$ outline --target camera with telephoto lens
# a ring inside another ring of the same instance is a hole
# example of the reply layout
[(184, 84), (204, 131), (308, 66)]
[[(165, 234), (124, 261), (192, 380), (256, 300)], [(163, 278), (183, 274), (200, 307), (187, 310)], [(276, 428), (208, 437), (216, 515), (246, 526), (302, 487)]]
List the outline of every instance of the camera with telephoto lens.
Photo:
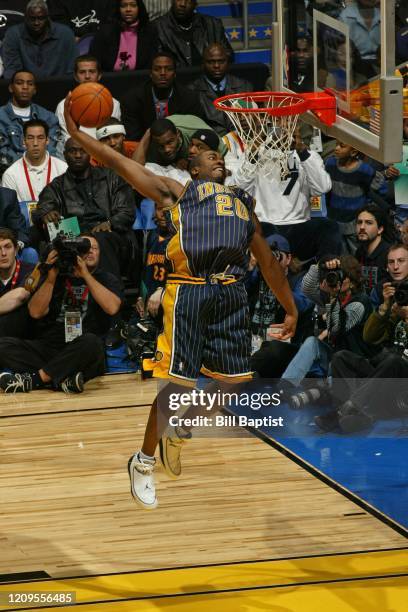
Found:
[(333, 269), (328, 269), (326, 266), (327, 261), (319, 264), (319, 279), (320, 283), (325, 281), (328, 287), (334, 290), (338, 285), (342, 283), (345, 277), (343, 270), (341, 268)]
[(401, 307), (404, 306), (408, 306), (408, 280), (403, 281), (398, 283), (392, 283), (392, 286), (396, 288), (394, 296), (394, 300), (397, 305)]
[(90, 251), (91, 247), (91, 243), (89, 239), (84, 237), (65, 238), (61, 236), (57, 236), (52, 243), (52, 248), (56, 250), (59, 255), (56, 264), (61, 274), (72, 274), (73, 271), (77, 263), (77, 256), (82, 257)]

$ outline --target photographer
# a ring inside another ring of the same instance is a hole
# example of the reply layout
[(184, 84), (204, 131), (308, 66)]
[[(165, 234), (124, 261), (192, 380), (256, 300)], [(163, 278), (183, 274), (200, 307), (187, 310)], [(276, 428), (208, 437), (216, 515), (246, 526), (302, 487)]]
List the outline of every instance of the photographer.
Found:
[[(375, 309), (383, 305), (383, 309), (390, 306), (390, 301), (395, 292), (395, 287), (404, 281), (408, 280), (408, 246), (401, 243), (396, 243), (389, 248), (387, 255), (387, 278), (375, 286), (370, 295), (370, 299)], [(384, 287), (386, 291), (384, 296)]]
[[(383, 293), (383, 302), (378, 310), (371, 314), (364, 327), (364, 341), (382, 349), (380, 353), (370, 360), (348, 351), (341, 351), (334, 356), (332, 364), (333, 384), (333, 394), (340, 405), (338, 409), (315, 419), (317, 425), (326, 432), (337, 428), (346, 433), (356, 432), (370, 427), (376, 420), (401, 415), (401, 410), (407, 410), (402, 401), (402, 395), (407, 391), (408, 362), (408, 285), (394, 286), (385, 282)], [(403, 379), (399, 384), (395, 379)]]
[[(66, 246), (62, 256), (53, 248), (46, 259), (47, 273), (43, 283), (29, 301), (29, 313), (36, 322), (34, 340), (21, 340), (7, 337), (0, 340), (0, 367), (10, 369), (15, 373), (1, 372), (0, 377), (0, 388), (7, 393), (24, 392), (49, 387), (69, 393), (82, 393), (84, 382), (104, 373), (104, 349), (101, 337), (108, 331), (112, 316), (119, 311), (122, 297), (119, 282), (115, 277), (98, 269), (100, 254), (98, 242), (94, 236), (86, 234), (86, 242), (81, 238)], [(81, 256), (77, 253), (82, 252), (88, 248), (87, 252)], [(79, 240), (79, 246), (75, 251), (75, 244)]]
[(18, 248), (18, 243), (15, 233), (9, 229), (0, 227), (0, 338), (5, 336), (24, 337), (28, 332), (29, 318), (26, 303), (31, 294), (24, 288), (25, 277), (32, 272), (34, 265), (26, 262), (17, 260)]
[(320, 261), (318, 265), (312, 265), (309, 271), (305, 276), (303, 282), (303, 293), (320, 306), (324, 305), (325, 312), (323, 316), (327, 327), (316, 337), (307, 338), (281, 377), (297, 387), (310, 371), (316, 372), (321, 376), (327, 376), (332, 356), (336, 351), (347, 349), (359, 355), (371, 355), (372, 351), (363, 340), (363, 327), (372, 309), (370, 302), (363, 289), (361, 267), (353, 256), (346, 255), (338, 259), (333, 259), (329, 256)]

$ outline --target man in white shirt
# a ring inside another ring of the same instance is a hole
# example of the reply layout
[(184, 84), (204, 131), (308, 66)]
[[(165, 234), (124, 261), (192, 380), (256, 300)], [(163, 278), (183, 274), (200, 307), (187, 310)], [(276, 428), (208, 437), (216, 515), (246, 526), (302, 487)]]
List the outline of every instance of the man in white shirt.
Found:
[(2, 179), (2, 186), (15, 190), (19, 202), (28, 201), (26, 202), (37, 201), (42, 190), (47, 185), (56, 177), (64, 173), (67, 168), (66, 162), (49, 155), (47, 150), (49, 131), (47, 123), (39, 119), (27, 121), (23, 126), (24, 144), (26, 151), (22, 157), (11, 165), (4, 173)]
[[(76, 57), (74, 68), (74, 76), (77, 83), (79, 84), (87, 82), (99, 82), (102, 76), (102, 73), (99, 62), (96, 57), (87, 54)], [(61, 153), (63, 153), (64, 146), (66, 141), (69, 137), (66, 127), (64, 116), (64, 106), (65, 98), (58, 103), (55, 113), (58, 119), (62, 134), (61, 137)], [(113, 107), (112, 116), (120, 120), (121, 118), (120, 102), (113, 97)], [(86, 128), (82, 126), (80, 129), (94, 138), (96, 138), (96, 128)]]

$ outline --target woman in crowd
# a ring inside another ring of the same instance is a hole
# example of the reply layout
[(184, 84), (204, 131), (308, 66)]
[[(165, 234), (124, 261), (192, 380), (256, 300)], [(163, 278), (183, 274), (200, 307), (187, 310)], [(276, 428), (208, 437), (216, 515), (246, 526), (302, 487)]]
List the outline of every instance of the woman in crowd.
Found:
[(155, 33), (155, 28), (150, 21), (143, 0), (117, 0), (117, 10), (116, 17), (113, 23), (102, 26), (95, 36), (90, 49), (90, 53), (98, 58), (103, 71), (113, 71), (145, 69), (150, 67), (152, 57), (157, 52), (157, 37)]

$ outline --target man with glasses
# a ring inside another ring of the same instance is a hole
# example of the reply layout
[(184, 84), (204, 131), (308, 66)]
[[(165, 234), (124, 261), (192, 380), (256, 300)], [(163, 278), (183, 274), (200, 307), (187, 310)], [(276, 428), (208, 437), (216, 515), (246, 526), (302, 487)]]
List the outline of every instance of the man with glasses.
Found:
[(77, 54), (77, 49), (73, 32), (67, 26), (52, 22), (49, 18), (47, 5), (44, 0), (30, 0), (26, 7), (24, 23), (13, 26), (7, 32), (5, 36), (2, 51), (4, 66), (4, 78), (9, 79), (16, 70), (27, 70), (33, 72), (37, 78), (47, 78), (53, 76), (71, 75), (73, 71), (75, 58)]

